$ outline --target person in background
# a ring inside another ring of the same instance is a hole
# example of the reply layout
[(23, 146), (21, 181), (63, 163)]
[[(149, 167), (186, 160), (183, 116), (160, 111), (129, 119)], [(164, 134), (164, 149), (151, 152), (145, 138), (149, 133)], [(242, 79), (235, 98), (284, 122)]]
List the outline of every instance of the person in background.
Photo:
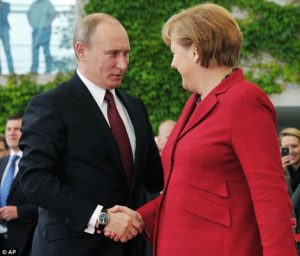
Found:
[(283, 154), (281, 159), (285, 174), (289, 190), (291, 197), (294, 210), (294, 215), (296, 219), (295, 228), (296, 233), (295, 238), (297, 243), (297, 247), (298, 255), (300, 255), (300, 185), (299, 187), (300, 179), (300, 129), (289, 127), (282, 130), (279, 135), (279, 143), (281, 148), (287, 148), (289, 152)]
[(165, 146), (173, 128), (175, 126), (176, 122), (172, 120), (164, 120), (160, 125), (158, 130), (158, 134), (156, 138), (156, 143), (160, 153), (161, 154), (163, 149)]
[(1, 158), (5, 157), (9, 155), (9, 148), (7, 144), (5, 139), (5, 135), (0, 134), (0, 158)]
[[(140, 256), (139, 239), (133, 239), (143, 229), (140, 220), (123, 213), (112, 213), (109, 209), (117, 204), (124, 204), (135, 209), (145, 202), (141, 200), (143, 187), (150, 193), (161, 192), (163, 185), (163, 175), (159, 152), (155, 143), (147, 112), (143, 103), (139, 98), (131, 96), (119, 88), (128, 66), (130, 46), (127, 32), (118, 19), (104, 13), (97, 13), (86, 16), (79, 21), (74, 31), (73, 44), (78, 64), (77, 70), (70, 80), (45, 93), (38, 95), (31, 100), (24, 116), (20, 146), (23, 152), (23, 156), (19, 164), (21, 173), (20, 184), (27, 198), (39, 206), (39, 221), (34, 235), (32, 256), (88, 256), (92, 255), (111, 256)], [(103, 235), (103, 231), (114, 231), (119, 235), (122, 242), (127, 242), (129, 238), (133, 240), (126, 243), (116, 243)]]
[[(275, 110), (269, 99), (258, 85), (245, 80), (242, 69), (235, 67), (239, 57), (243, 38), (239, 27), (233, 16), (221, 6), (210, 3), (203, 3), (182, 11), (170, 18), (165, 24), (162, 30), (163, 41), (171, 48), (173, 55), (171, 66), (181, 74), (183, 88), (191, 93), (162, 153), (162, 160), (165, 176), (165, 186), (161, 195), (137, 210), (144, 221), (148, 237), (154, 244), (154, 256), (178, 256), (193, 255), (210, 256), (214, 255), (231, 256), (296, 256), (296, 251), (291, 222), (291, 204), (287, 191), (278, 147)], [(114, 212), (123, 211), (133, 215), (137, 213), (124, 207), (119, 206), (114, 208)], [(117, 240), (112, 234), (107, 234)]]
[[(1, 0), (0, 1), (0, 37), (2, 41), (3, 46), (6, 56), (9, 73), (14, 73), (14, 69), (13, 62), (10, 45), (10, 39), (9, 32), (10, 28), (8, 20), (8, 16), (10, 12), (10, 4)], [(0, 74), (2, 73), (1, 66), (1, 62), (0, 65)]]
[(42, 46), (44, 53), (45, 57), (46, 69), (45, 73), (51, 73), (52, 67), (52, 57), (50, 51), (50, 42), (52, 30), (52, 23), (56, 15), (56, 11), (51, 1), (47, 0), (35, 0), (30, 7), (27, 13), (28, 20), (32, 28), (32, 60), (31, 73), (35, 74), (38, 72), (39, 60), (39, 50)]
[(20, 188), (19, 181), (20, 176), (18, 170), (18, 165), (19, 159), (23, 156), (18, 144), (21, 134), (22, 114), (16, 114), (8, 118), (5, 129), (5, 137), (10, 150), (10, 155), (0, 159), (0, 178), (1, 182), (0, 193), (0, 221), (1, 219), (0, 228), (0, 248), (13, 248), (18, 249), (18, 255), (23, 256), (29, 256), (31, 250), (33, 231), (37, 222), (37, 206), (34, 205), (28, 202)]
[(289, 152), (290, 153), (281, 157), (283, 167), (285, 170), (287, 176), (289, 177), (290, 185), (292, 192), (294, 192), (300, 182), (300, 130), (297, 129), (292, 127), (290, 127), (282, 130), (279, 135), (279, 143), (281, 148), (288, 148)]

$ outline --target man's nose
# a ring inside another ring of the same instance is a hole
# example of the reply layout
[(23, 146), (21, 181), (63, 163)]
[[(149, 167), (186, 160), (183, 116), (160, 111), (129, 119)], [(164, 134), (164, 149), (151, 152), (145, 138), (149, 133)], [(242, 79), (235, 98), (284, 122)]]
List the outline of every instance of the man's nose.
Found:
[(128, 63), (128, 58), (123, 56), (120, 56), (118, 59), (117, 67), (123, 71), (127, 69)]

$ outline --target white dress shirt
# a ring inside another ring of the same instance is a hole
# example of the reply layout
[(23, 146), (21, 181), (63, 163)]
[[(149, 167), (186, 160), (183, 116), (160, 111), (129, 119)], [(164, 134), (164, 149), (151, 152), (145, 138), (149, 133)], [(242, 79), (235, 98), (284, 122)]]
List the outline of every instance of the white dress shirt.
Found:
[[(77, 73), (79, 77), (85, 85), (91, 94), (105, 118), (109, 126), (110, 125), (107, 114), (107, 103), (104, 99), (106, 90), (95, 84), (86, 78), (77, 70)], [(127, 111), (125, 107), (118, 97), (117, 97), (114, 89), (109, 91), (113, 94), (117, 109), (121, 117), (126, 129), (130, 142), (133, 153), (133, 161), (135, 157), (134, 153), (136, 146), (134, 128)], [(90, 219), (86, 229), (83, 231), (93, 234), (95, 231), (95, 227), (98, 217), (103, 207), (104, 206), (98, 205)]]

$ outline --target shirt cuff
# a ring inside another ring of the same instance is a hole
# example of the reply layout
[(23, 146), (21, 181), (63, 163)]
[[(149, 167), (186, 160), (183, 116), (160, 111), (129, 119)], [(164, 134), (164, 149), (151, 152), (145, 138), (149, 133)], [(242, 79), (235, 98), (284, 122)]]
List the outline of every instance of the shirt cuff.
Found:
[(95, 232), (95, 227), (97, 220), (98, 217), (101, 212), (101, 211), (103, 207), (104, 206), (98, 205), (97, 206), (95, 210), (88, 223), (87, 228), (83, 231), (87, 233), (94, 234)]

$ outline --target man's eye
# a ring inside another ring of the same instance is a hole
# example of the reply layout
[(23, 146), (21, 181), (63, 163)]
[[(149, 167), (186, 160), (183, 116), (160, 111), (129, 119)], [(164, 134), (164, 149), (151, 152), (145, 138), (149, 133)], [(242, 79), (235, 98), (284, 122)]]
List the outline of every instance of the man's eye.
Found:
[(114, 57), (118, 55), (118, 52), (108, 52), (107, 55)]

